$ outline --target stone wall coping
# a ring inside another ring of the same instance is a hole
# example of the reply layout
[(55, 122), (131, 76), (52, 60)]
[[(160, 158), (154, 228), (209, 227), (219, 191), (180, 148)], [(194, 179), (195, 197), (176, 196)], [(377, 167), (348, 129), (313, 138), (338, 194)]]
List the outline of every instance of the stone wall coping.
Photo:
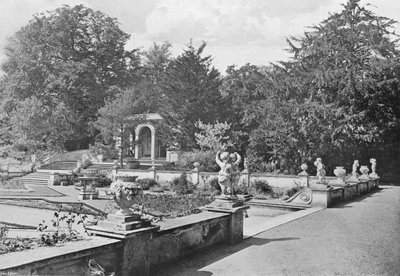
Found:
[(39, 247), (28, 250), (0, 255), (0, 271), (6, 269), (19, 268), (23, 266), (29, 265), (30, 268), (40, 267), (44, 263), (58, 263), (57, 259), (63, 260), (66, 255), (76, 255), (67, 259), (75, 259), (95, 253), (101, 248), (101, 252), (106, 248), (118, 246), (123, 246), (117, 244), (121, 242), (115, 239), (95, 237), (91, 237), (86, 239), (61, 243), (54, 246), (47, 246)]
[(178, 228), (188, 228), (193, 225), (199, 223), (211, 220), (228, 218), (229, 214), (225, 213), (209, 212), (203, 211), (202, 213), (196, 214), (191, 215), (168, 220), (155, 223), (155, 224), (160, 226), (160, 228), (159, 232), (166, 232), (173, 231)]
[(49, 173), (53, 173), (53, 174), (55, 173), (68, 175), (72, 175), (72, 171), (70, 170), (60, 170), (62, 169), (56, 170), (51, 170), (39, 169), (35, 172)]

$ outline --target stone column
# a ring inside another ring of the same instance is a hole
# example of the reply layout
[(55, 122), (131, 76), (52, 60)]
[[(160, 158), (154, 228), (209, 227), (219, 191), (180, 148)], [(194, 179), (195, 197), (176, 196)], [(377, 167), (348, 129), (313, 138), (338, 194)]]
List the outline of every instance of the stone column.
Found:
[(210, 204), (210, 205), (206, 207), (208, 211), (225, 213), (229, 213), (230, 215), (229, 226), (227, 238), (227, 242), (232, 245), (241, 242), (243, 239), (243, 223), (244, 214), (245, 210), (249, 209), (249, 206), (228, 207), (227, 205), (219, 207), (211, 206), (209, 206), (213, 204)]
[(155, 159), (156, 158), (155, 154), (156, 140), (155, 134), (155, 130), (152, 126), (152, 128), (150, 128), (151, 132), (151, 159)]
[(159, 226), (149, 226), (133, 230), (124, 231), (109, 227), (89, 226), (88, 230), (90, 234), (100, 236), (119, 239), (123, 242), (123, 246), (121, 250), (121, 276), (129, 276), (133, 275), (144, 276), (149, 275), (150, 269), (150, 243), (153, 238), (154, 234), (159, 228)]
[[(135, 158), (136, 160), (139, 159), (139, 146), (136, 142), (135, 145), (135, 150), (134, 155), (135, 153)], [(139, 140), (139, 134), (140, 130), (139, 125), (135, 130), (135, 142)]]
[(149, 178), (155, 179), (156, 180), (157, 175), (157, 171), (155, 165), (155, 161), (153, 157), (152, 160), (152, 166), (149, 170)]
[(309, 175), (307, 171), (308, 167), (305, 163), (301, 165), (302, 172), (299, 173), (298, 176), (302, 187), (308, 188), (309, 186)]

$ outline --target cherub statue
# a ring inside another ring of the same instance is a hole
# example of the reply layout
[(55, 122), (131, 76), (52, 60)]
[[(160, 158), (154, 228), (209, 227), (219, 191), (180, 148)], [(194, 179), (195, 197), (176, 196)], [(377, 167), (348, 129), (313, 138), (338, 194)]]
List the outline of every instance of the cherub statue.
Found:
[(240, 175), (239, 165), (241, 161), (241, 156), (236, 152), (232, 154), (230, 154), (229, 164), (230, 162), (233, 171), (231, 175), (231, 183), (232, 189), (231, 194), (233, 191), (233, 187), (237, 185), (239, 181)]
[(356, 178), (358, 177), (358, 175), (357, 171), (359, 166), (360, 166), (359, 164), (359, 160), (354, 160), (354, 162), (352, 168), (352, 176)]
[(372, 158), (370, 158), (371, 168), (372, 172), (371, 172), (370, 176), (375, 177), (377, 177), (378, 176), (376, 172), (376, 159)]
[(216, 155), (216, 163), (220, 166), (221, 170), (219, 171), (218, 182), (221, 188), (221, 194), (223, 195), (227, 195), (230, 193), (231, 189), (231, 177), (234, 172), (233, 167), (232, 169), (232, 164), (229, 163), (229, 157), (230, 157), (228, 152), (222, 152), (222, 154), (219, 150)]
[(322, 160), (321, 158), (317, 158), (314, 164), (317, 168), (317, 173), (316, 175), (318, 179), (318, 182), (316, 183), (326, 183), (325, 176), (326, 176), (325, 165), (322, 164)]

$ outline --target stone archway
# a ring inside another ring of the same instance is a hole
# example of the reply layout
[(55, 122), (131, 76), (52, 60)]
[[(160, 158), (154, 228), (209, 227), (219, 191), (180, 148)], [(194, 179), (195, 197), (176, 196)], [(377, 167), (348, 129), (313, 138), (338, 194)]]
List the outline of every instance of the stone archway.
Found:
[(142, 124), (137, 127), (135, 131), (135, 141), (140, 141), (140, 144), (136, 143), (135, 148), (135, 157), (136, 159), (145, 158), (154, 159), (156, 158), (155, 154), (156, 144), (156, 139), (155, 135), (156, 135), (154, 126), (153, 126), (149, 124)]

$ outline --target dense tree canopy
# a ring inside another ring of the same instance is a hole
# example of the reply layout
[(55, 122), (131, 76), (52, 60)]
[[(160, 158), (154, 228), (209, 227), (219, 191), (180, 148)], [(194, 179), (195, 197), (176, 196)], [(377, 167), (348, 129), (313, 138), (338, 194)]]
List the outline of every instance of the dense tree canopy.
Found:
[(138, 59), (135, 51), (126, 51), (124, 47), (129, 35), (120, 30), (118, 22), (100, 12), (96, 12), (82, 5), (73, 7), (65, 6), (44, 14), (37, 15), (11, 38), (5, 50), (7, 59), (2, 65), (2, 69), (5, 73), (1, 92), (3, 101), (8, 101), (15, 106), (18, 101), (25, 100), (33, 96), (45, 106), (50, 107), (55, 106), (61, 103), (71, 112), (75, 113), (75, 140), (86, 135), (87, 123), (95, 118), (97, 111), (104, 103), (104, 99), (108, 97), (108, 88), (113, 85), (124, 87), (132, 83), (138, 66)]
[(256, 154), (261, 153), (257, 148), (267, 145), (287, 163), (297, 164), (319, 156), (324, 157), (326, 163), (337, 165), (374, 154), (371, 149), (378, 148), (380, 144), (392, 144), (399, 136), (400, 111), (399, 107), (400, 99), (399, 87), (400, 75), (400, 57), (397, 42), (397, 37), (392, 31), (394, 21), (383, 17), (377, 16), (354, 0), (350, 0), (343, 7), (341, 12), (333, 14), (319, 24), (313, 27), (301, 38), (288, 39), (289, 49), (293, 54), (292, 60), (274, 66), (271, 72), (267, 74), (267, 79), (272, 85), (266, 85), (264, 93), (268, 95), (275, 94), (272, 98), (255, 108), (253, 116), (264, 116), (258, 128), (254, 129), (250, 139), (250, 148), (255, 149)]

